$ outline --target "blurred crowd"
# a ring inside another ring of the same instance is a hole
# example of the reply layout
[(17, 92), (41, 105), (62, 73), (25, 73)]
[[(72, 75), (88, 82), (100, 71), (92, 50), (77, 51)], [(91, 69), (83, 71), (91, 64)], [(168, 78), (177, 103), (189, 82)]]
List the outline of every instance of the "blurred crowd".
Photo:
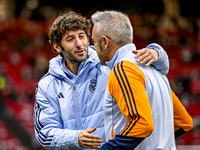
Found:
[[(27, 19), (13, 18), (0, 22), (0, 90), (5, 103), (8, 108), (13, 114), (17, 114), (16, 116), (27, 130), (34, 138), (33, 121), (33, 113), (34, 97), (36, 85), (39, 80), (48, 70), (48, 64), (50, 59), (56, 55), (48, 42), (48, 30), (53, 20), (49, 19), (44, 21), (36, 21)], [(200, 64), (200, 19), (198, 18), (185, 17), (171, 18), (164, 16), (160, 16), (153, 14), (129, 14), (134, 30), (134, 42), (138, 50), (151, 43), (159, 43), (165, 50), (169, 57), (170, 65), (170, 69), (167, 75), (172, 88), (188, 111), (193, 118), (194, 125), (194, 129), (190, 132), (177, 139), (177, 144), (196, 145), (200, 143)], [(0, 135), (0, 148), (4, 138)], [(1, 121), (0, 126), (3, 126)], [(8, 139), (10, 138), (8, 133)]]

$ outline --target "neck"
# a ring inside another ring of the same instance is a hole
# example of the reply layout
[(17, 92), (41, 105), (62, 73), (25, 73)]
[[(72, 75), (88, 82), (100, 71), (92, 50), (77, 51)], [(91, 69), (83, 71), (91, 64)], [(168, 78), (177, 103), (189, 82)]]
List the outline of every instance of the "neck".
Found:
[(110, 55), (109, 53), (109, 61), (112, 60), (116, 52), (121, 46), (119, 46), (115, 44), (110, 44), (112, 45), (108, 48), (110, 48), (109, 51)]
[(75, 75), (79, 74), (78, 73), (78, 71), (80, 64), (81, 63), (70, 61), (67, 59), (65, 59), (65, 64), (68, 70), (71, 72)]

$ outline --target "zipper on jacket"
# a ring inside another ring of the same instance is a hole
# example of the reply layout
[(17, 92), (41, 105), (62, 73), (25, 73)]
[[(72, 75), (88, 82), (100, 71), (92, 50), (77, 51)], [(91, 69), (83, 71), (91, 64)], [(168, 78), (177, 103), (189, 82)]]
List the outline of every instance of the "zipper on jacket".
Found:
[(79, 114), (78, 103), (77, 99), (76, 90), (75, 86), (73, 86), (74, 94), (74, 101), (76, 114), (77, 126), (78, 129), (81, 129), (80, 124), (80, 118)]

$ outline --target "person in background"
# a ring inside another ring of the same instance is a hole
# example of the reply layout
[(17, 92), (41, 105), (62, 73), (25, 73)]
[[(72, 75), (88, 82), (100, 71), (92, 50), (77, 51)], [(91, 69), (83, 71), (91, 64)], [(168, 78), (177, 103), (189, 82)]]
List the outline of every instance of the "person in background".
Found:
[(92, 39), (94, 42), (94, 48), (96, 51), (100, 60), (101, 65), (108, 66), (111, 70), (108, 79), (103, 106), (106, 138), (106, 143), (97, 150), (111, 150), (120, 149), (131, 150), (135, 149), (140, 150), (176, 150), (175, 142), (175, 138), (191, 130), (193, 126), (192, 119), (171, 89), (167, 77), (151, 66), (146, 67), (146, 66), (138, 64), (136, 60), (133, 56), (132, 50), (137, 48), (132, 42), (133, 40), (133, 29), (128, 16), (120, 12), (114, 11), (104, 11), (100, 12), (98, 11), (91, 16), (91, 19), (94, 25), (92, 32)]
[[(35, 97), (34, 116), (35, 135), (40, 144), (47, 149), (64, 149), (73, 150), (86, 148), (91, 149), (95, 149), (105, 142), (104, 117), (103, 110), (103, 101), (105, 90), (106, 90), (107, 80), (110, 70), (107, 66), (100, 66), (100, 62), (96, 52), (91, 45), (89, 47), (89, 41), (91, 25), (90, 21), (84, 17), (74, 12), (69, 12), (61, 15), (55, 20), (49, 30), (49, 40), (55, 52), (60, 54), (50, 60), (49, 69), (48, 73), (41, 78), (37, 85)], [(133, 49), (133, 51), (136, 55), (138, 63), (148, 66), (152, 63), (152, 67), (157, 68), (161, 73), (166, 74), (169, 69), (169, 63), (167, 53), (157, 44), (150, 44), (144, 49), (137, 51)]]

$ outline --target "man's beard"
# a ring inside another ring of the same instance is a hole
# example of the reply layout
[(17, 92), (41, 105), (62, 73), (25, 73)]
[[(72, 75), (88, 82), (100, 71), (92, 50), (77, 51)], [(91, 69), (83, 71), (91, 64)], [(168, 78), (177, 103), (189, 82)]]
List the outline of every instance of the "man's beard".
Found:
[(70, 53), (69, 52), (67, 56), (66, 53), (66, 52), (64, 48), (62, 46), (61, 49), (62, 47), (62, 52), (63, 56), (64, 56), (72, 63), (81, 63), (87, 59), (88, 53), (88, 46), (87, 49), (83, 48), (80, 49), (84, 49), (86, 53), (86, 54), (85, 58), (83, 58), (79, 59), (75, 57), (75, 56)]

